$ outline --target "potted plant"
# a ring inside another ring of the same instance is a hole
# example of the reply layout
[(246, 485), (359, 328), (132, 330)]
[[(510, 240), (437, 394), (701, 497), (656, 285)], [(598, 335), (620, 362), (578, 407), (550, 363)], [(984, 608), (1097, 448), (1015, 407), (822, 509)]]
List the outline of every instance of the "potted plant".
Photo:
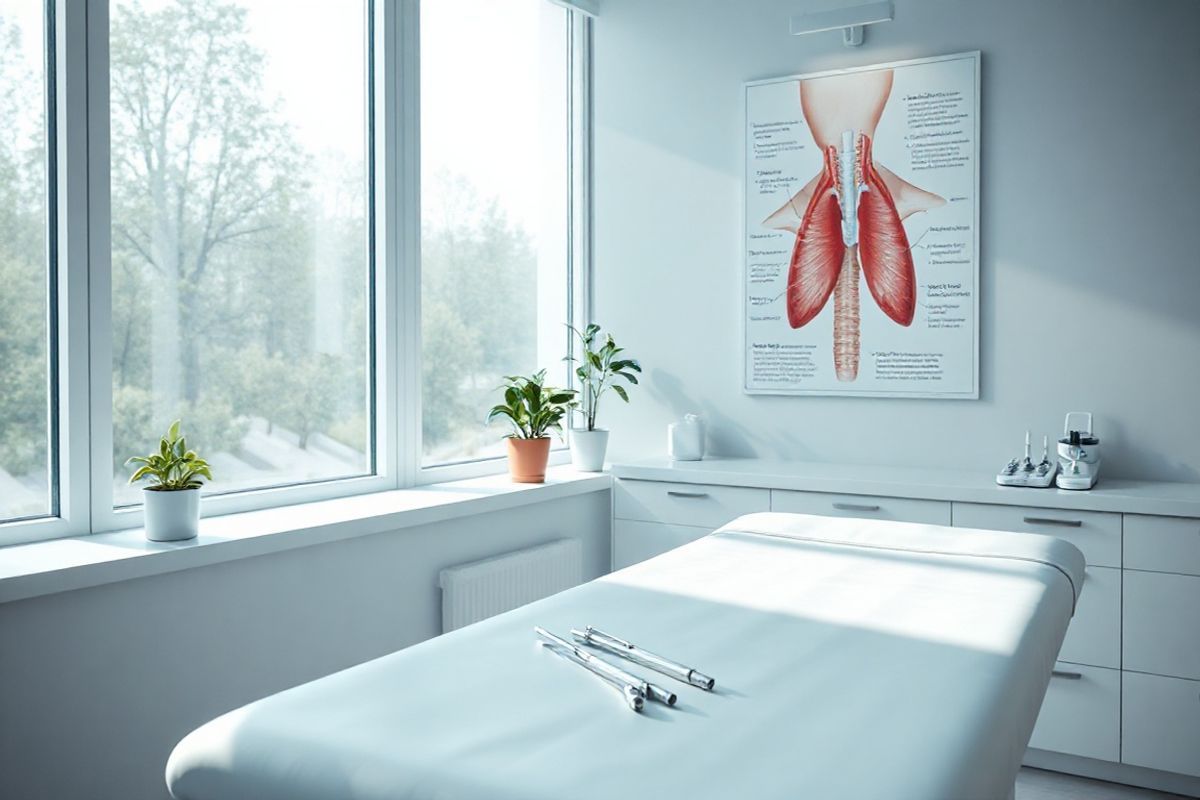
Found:
[(601, 341), (601, 327), (593, 323), (581, 331), (572, 326), (568, 326), (581, 345), (581, 356), (567, 355), (566, 360), (577, 363), (575, 373), (579, 381), (583, 398), (582, 409), (585, 426), (571, 429), (571, 452), (573, 465), (581, 471), (599, 471), (603, 468), (609, 433), (606, 429), (595, 428), (599, 401), (610, 388), (625, 402), (629, 402), (627, 390), (617, 379), (621, 379), (633, 385), (639, 384), (635, 373), (641, 373), (640, 364), (634, 359), (622, 357), (623, 348), (617, 346), (611, 334), (603, 334), (602, 344), (597, 347), (597, 342)]
[(144, 490), (144, 526), (147, 539), (154, 541), (177, 541), (196, 537), (198, 532), (201, 479), (213, 480), (208, 463), (187, 447), (186, 440), (180, 433), (180, 421), (176, 420), (171, 425), (165, 437), (161, 438), (158, 452), (142, 457), (131, 457), (125, 464), (140, 464), (129, 480), (131, 484), (145, 479), (151, 482)]
[(520, 483), (540, 483), (544, 481), (550, 446), (549, 431), (562, 432), (561, 421), (575, 405), (576, 391), (545, 386), (545, 369), (530, 376), (505, 376), (504, 401), (493, 407), (488, 416), (488, 422), (501, 416), (510, 422), (514, 430), (507, 438), (509, 468), (513, 481)]

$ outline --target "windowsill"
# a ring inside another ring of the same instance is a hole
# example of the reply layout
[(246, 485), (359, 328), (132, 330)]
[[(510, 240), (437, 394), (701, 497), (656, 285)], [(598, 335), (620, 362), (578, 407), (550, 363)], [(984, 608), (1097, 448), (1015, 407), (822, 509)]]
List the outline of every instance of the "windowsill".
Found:
[(149, 542), (140, 528), (82, 537), (58, 539), (0, 548), (0, 603), (7, 602), (391, 531), (609, 489), (611, 482), (608, 473), (579, 473), (568, 467), (551, 468), (545, 484), (515, 484), (504, 474), (201, 519), (199, 537), (183, 542)]

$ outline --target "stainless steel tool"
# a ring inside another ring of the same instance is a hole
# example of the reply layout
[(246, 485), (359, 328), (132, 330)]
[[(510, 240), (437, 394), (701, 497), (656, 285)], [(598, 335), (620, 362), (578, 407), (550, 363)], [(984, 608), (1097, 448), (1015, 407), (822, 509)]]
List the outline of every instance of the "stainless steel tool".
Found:
[(584, 661), (592, 668), (601, 672), (614, 679), (634, 686), (644, 699), (654, 700), (669, 705), (674, 705), (678, 699), (674, 693), (648, 682), (618, 666), (597, 657), (566, 640), (539, 627), (535, 629), (541, 636), (560, 648), (567, 649), (576, 657)]
[(539, 626), (535, 628), (535, 632), (544, 639), (543, 644), (562, 657), (584, 667), (620, 690), (625, 695), (627, 703), (636, 711), (641, 711), (645, 700), (650, 699), (669, 705), (674, 705), (677, 699), (676, 695), (644, 680), (583, 650)]
[(715, 680), (692, 668), (642, 649), (625, 640), (588, 626), (582, 631), (572, 629), (571, 633), (579, 643), (589, 645), (654, 670), (688, 684), (710, 691), (715, 687)]

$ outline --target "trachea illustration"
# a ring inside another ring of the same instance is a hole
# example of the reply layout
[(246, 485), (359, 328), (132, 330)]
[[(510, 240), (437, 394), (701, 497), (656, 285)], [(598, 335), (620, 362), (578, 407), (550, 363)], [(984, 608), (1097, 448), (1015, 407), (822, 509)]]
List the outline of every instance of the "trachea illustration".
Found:
[[(855, 381), (860, 359), (860, 269), (874, 302), (893, 322), (906, 327), (912, 323), (916, 306), (916, 276), (909, 242), (902, 221), (905, 216), (943, 204), (942, 198), (914, 187), (873, 162), (872, 137), (890, 91), (892, 74), (888, 71), (806, 81), (801, 84), (801, 105), (813, 135), (824, 156), (824, 169), (764, 224), (797, 232), (789, 267), (786, 292), (787, 319), (792, 328), (803, 327), (815, 318), (833, 295), (833, 356), (836, 375), (840, 381)], [(889, 184), (904, 195), (900, 209)], [(802, 201), (803, 213), (795, 223)]]

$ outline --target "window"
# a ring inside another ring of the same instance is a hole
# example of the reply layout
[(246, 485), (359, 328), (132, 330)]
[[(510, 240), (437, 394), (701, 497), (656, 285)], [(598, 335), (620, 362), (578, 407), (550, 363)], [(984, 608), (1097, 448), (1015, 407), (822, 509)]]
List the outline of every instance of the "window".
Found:
[(367, 9), (321, 0), (112, 0), (110, 6), (113, 490), (116, 505), (137, 503), (141, 493), (126, 484), (125, 459), (151, 448), (173, 419), (183, 418), (190, 442), (207, 453), (217, 479), (211, 491), (226, 492), (363, 475), (372, 471), (370, 173), (368, 151)]
[(587, 199), (588, 17), (561, 0), (0, 0), (0, 545), (139, 526), (142, 492), (128, 483), (127, 458), (149, 452), (174, 419), (214, 468), (203, 511), (210, 516), (394, 488), (503, 469), (502, 429), (484, 425), (502, 376), (546, 369), (553, 384), (570, 387), (567, 326), (586, 307)]
[(0, 0), (0, 294), (0, 521), (57, 514), (54, 415), (55, 401), (54, 302), (55, 289), (54, 226), (52, 188), (54, 181), (48, 102), (54, 95), (45, 33), (47, 9), (40, 0)]
[(422, 413), (423, 463), (428, 466), (503, 454), (500, 430), (484, 428), (487, 410), (494, 404), (500, 377), (547, 368), (551, 381), (564, 386), (569, 379), (561, 361), (566, 347), (569, 316), (569, 178), (570, 12), (545, 0), (438, 0), (421, 5), (421, 225)]

